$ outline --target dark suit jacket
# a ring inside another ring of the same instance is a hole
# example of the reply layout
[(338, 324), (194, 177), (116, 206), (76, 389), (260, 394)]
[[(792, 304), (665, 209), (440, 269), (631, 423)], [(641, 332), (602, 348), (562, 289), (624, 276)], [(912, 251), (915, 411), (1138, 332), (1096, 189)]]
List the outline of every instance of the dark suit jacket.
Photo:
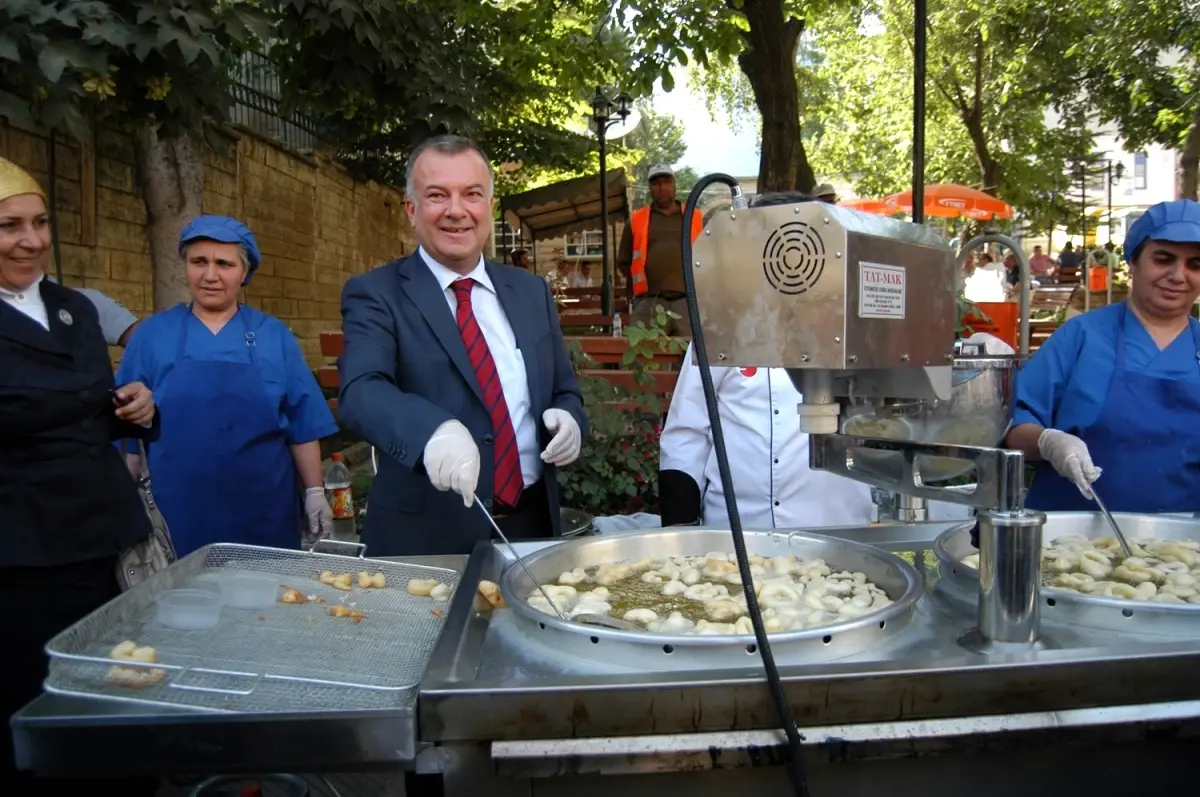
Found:
[[(436, 278), (417, 253), (349, 280), (343, 291), (342, 307), (345, 350), (339, 361), (341, 388), (338, 408), (341, 422), (373, 444), (381, 452), (379, 470), (371, 490), (363, 541), (372, 556), (440, 554), (469, 554), (477, 541), (489, 539), (490, 526), (478, 507), (465, 508), (461, 496), (432, 488), (422, 462), (423, 451), (434, 430), (445, 421), (457, 418), (472, 434), (482, 454), (477, 495), (490, 508), (493, 479), (492, 425), (454, 318)], [(570, 412), (586, 435), (587, 424), (577, 380), (567, 353), (553, 300), (544, 279), (512, 267), (487, 261), (486, 267), (524, 358), (533, 414), (542, 448), (552, 437), (540, 422), (545, 409), (558, 408)], [(554, 530), (559, 534), (560, 524), (556, 468), (546, 464), (544, 474)]]
[(112, 366), (94, 306), (81, 294), (43, 279), (39, 287), (51, 325), (49, 331), (4, 302), (0, 302), (0, 525), (5, 539), (0, 548), (0, 567), (52, 566), (111, 556), (150, 535), (150, 526), (134, 481), (111, 441), (134, 436), (151, 439), (158, 433), (158, 420), (150, 430), (117, 420), (110, 391), (114, 386)]

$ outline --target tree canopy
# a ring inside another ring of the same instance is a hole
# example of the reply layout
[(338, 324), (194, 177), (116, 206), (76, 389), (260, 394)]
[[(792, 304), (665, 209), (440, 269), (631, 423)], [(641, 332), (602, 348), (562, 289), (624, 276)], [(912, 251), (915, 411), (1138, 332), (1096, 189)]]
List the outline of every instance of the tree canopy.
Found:
[(1155, 0), (1151, 2), (1133, 2), (1129, 0), (1084, 0), (1072, 5), (1081, 33), (1066, 52), (1079, 69), (1079, 79), (1085, 91), (1078, 112), (1091, 114), (1103, 123), (1113, 124), (1132, 149), (1153, 143), (1181, 151), (1176, 190), (1183, 196), (1196, 199), (1200, 156), (1200, 5), (1193, 0)]
[[(1070, 176), (1064, 165), (1091, 156), (1092, 134), (1071, 109), (1072, 66), (1065, 57), (1066, 44), (1049, 5), (1020, 0), (930, 0), (927, 42), (926, 182), (955, 182), (974, 186), (1021, 207), (1032, 226), (1042, 226), (1063, 215)], [(815, 34), (824, 57), (818, 73), (826, 90), (807, 110), (818, 120), (813, 146), (814, 157), (825, 171), (854, 181), (857, 192), (876, 197), (911, 186), (913, 15), (911, 0), (876, 0), (859, 11), (823, 17)]]
[(802, 35), (810, 21), (844, 6), (855, 5), (847, 0), (615, 0), (616, 16), (624, 21), (633, 51), (633, 78), (642, 92), (648, 92), (658, 78), (668, 92), (674, 87), (670, 67), (695, 62), (704, 70), (728, 71), (734, 65), (746, 79), (762, 121), (758, 190), (812, 190), (815, 179), (801, 135), (799, 100), (802, 91), (795, 68)]
[(265, 0), (264, 6), (276, 20), (276, 35), (268, 54), (278, 66), (289, 104), (317, 118), (329, 141), (338, 145), (344, 158), (397, 183), (408, 149), (435, 132), (455, 132), (476, 138), (497, 163), (530, 164), (547, 171), (582, 167), (595, 140), (581, 127), (590, 90), (619, 73), (627, 62), (624, 45), (607, 34), (599, 21), (608, 6), (595, 0), (582, 0), (567, 7), (552, 0), (510, 0), (504, 3), (416, 0), (400, 4), (381, 0)]
[(7, 0), (0, 8), (0, 116), (31, 128), (36, 123), (63, 130), (80, 139), (86, 134), (89, 118), (119, 123), (157, 124), (168, 137), (202, 129), (204, 119), (224, 120), (228, 106), (228, 62), (241, 47), (271, 34), (266, 16), (253, 3), (231, 0), (217, 4), (180, 0), (151, 0), (147, 2), (95, 2), (91, 0)]

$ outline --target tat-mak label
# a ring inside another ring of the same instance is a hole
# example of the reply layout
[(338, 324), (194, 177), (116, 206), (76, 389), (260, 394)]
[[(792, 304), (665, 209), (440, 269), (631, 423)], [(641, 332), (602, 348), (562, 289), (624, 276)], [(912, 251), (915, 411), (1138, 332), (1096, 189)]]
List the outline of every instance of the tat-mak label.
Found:
[(859, 262), (859, 291), (858, 314), (860, 318), (904, 319), (906, 306), (906, 268), (866, 262)]

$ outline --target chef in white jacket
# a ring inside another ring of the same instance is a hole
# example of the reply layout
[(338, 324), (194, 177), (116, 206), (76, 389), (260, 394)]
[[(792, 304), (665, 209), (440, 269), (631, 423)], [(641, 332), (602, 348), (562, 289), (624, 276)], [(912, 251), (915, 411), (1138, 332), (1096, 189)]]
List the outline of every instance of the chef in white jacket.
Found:
[[(797, 405), (802, 398), (782, 368), (712, 367), (712, 375), (742, 526), (754, 530), (867, 525), (876, 519), (870, 486), (839, 476), (809, 468), (809, 435), (800, 432)], [(660, 443), (660, 496), (664, 526), (701, 522), (705, 525), (727, 526), (729, 521), (698, 367), (690, 345), (672, 399)]]

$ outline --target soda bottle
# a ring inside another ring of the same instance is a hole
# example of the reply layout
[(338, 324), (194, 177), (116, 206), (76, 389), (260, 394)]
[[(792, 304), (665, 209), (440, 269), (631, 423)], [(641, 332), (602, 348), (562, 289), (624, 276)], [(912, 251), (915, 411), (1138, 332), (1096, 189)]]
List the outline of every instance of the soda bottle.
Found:
[(623, 337), (623, 326), (621, 316), (619, 312), (615, 313), (613, 317), (612, 331), (613, 337)]
[(332, 539), (353, 542), (357, 537), (350, 471), (344, 463), (341, 453), (333, 453), (331, 457), (331, 463), (324, 477), (324, 484), (334, 516)]

